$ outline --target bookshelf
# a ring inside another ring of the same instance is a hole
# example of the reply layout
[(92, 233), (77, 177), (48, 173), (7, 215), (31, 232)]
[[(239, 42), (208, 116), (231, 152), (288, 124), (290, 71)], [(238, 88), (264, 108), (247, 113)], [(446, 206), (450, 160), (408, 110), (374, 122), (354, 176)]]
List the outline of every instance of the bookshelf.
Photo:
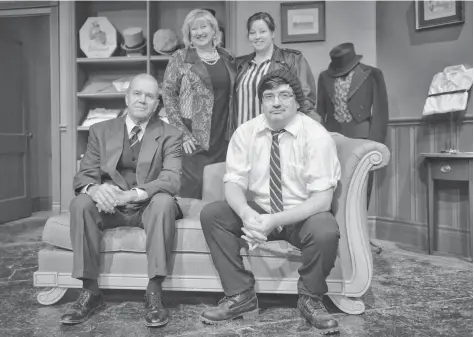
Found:
[[(170, 57), (156, 52), (153, 47), (153, 35), (158, 29), (165, 28), (172, 29), (181, 39), (181, 27), (187, 14), (191, 10), (197, 8), (211, 8), (215, 10), (219, 24), (224, 27), (231, 16), (233, 3), (226, 1), (142, 1), (87, 1), (59, 2), (59, 33), (60, 103), (60, 140), (61, 156), (60, 160), (61, 184), (61, 210), (67, 210), (73, 195), (71, 184), (78, 167), (77, 163), (87, 146), (89, 126), (81, 126), (89, 111), (94, 108), (125, 109), (125, 92), (118, 92), (113, 85), (103, 84), (124, 77), (131, 77), (140, 73), (147, 73), (153, 75), (161, 85), (166, 67)], [(106, 17), (119, 33), (117, 47), (111, 56), (106, 58), (88, 58), (80, 48), (79, 31), (89, 17)], [(122, 39), (121, 32), (128, 27), (142, 27), (147, 46), (143, 55), (130, 57), (121, 48)], [(226, 41), (232, 40), (231, 36), (226, 36)], [(96, 83), (103, 83), (102, 87)]]

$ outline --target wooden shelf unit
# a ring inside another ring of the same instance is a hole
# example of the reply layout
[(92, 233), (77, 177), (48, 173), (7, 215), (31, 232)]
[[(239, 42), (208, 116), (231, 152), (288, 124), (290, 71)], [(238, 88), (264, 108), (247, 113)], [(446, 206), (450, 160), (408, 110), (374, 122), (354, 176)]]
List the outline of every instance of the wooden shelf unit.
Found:
[[(125, 76), (131, 76), (141, 73), (152, 74), (161, 85), (170, 56), (158, 54), (153, 47), (153, 35), (159, 29), (165, 28), (172, 29), (181, 39), (181, 28), (185, 18), (189, 11), (196, 8), (211, 8), (215, 10), (219, 24), (224, 27), (229, 20), (234, 4), (226, 1), (82, 1), (68, 2), (59, 2), (59, 50), (61, 118), (60, 128), (61, 157), (60, 161), (61, 183), (61, 209), (66, 211), (73, 196), (71, 183), (77, 170), (77, 161), (86, 150), (89, 127), (80, 126), (90, 110), (96, 108), (125, 109), (125, 92), (118, 92), (111, 82)], [(89, 17), (106, 17), (118, 32), (118, 46), (110, 58), (88, 58), (80, 48), (79, 31)], [(142, 56), (128, 57), (121, 47), (122, 41), (121, 32), (128, 27), (142, 27), (147, 44), (146, 50)], [(90, 83), (97, 79), (103, 80), (99, 84), (95, 83), (95, 89), (91, 90)], [(231, 39), (226, 35), (226, 42)]]

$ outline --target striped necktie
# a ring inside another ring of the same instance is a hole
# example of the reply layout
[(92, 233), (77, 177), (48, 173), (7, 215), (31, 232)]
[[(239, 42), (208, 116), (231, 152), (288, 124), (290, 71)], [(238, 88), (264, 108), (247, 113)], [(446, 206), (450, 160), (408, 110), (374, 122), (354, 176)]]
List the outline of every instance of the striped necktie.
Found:
[[(279, 142), (278, 138), (281, 133), (285, 132), (285, 129), (282, 129), (278, 131), (272, 131), (272, 143), (270, 157), (270, 197), (271, 213), (275, 213), (283, 211), (283, 200), (282, 191), (281, 172), (280, 157)], [(279, 225), (278, 229), (280, 232), (283, 228)]]
[(139, 141), (138, 135), (141, 131), (141, 129), (139, 126), (135, 126), (132, 128), (130, 140), (130, 145), (133, 151), (133, 147), (140, 142)]

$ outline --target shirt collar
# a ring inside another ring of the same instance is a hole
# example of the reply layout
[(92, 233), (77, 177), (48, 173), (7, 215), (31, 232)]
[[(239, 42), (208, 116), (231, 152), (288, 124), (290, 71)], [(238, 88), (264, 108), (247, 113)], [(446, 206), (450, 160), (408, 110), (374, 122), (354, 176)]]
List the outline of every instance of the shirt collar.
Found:
[[(127, 128), (128, 135), (130, 135), (133, 128), (136, 124), (132, 121), (129, 115), (127, 113), (126, 118), (126, 120), (125, 120)], [(147, 121), (138, 125), (141, 129), (142, 133), (144, 134), (147, 125), (149, 121), (148, 119)]]
[[(299, 111), (296, 116), (284, 127), (284, 129), (295, 137), (297, 136), (302, 126), (302, 119), (301, 114)], [(263, 116), (262, 121), (257, 130), (258, 134), (259, 133), (266, 130), (271, 131), (275, 131), (268, 124), (266, 118), (262, 113)]]

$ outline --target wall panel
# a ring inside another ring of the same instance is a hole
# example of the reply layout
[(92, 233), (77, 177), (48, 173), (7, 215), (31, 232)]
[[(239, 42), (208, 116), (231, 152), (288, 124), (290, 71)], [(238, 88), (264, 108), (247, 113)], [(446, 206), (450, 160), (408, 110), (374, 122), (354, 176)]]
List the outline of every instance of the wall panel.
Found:
[[(375, 209), (376, 216), (369, 221), (373, 226), (375, 220), (376, 227), (375, 231), (377, 238), (410, 244), (426, 249), (427, 213), (427, 171), (424, 161), (419, 155), (424, 152), (435, 152), (443, 150), (452, 142), (453, 146), (463, 151), (472, 152), (472, 116), (465, 116), (450, 133), (450, 124), (442, 122), (430, 123), (413, 118), (390, 120), (386, 143), (392, 154), (392, 160), (387, 167), (377, 172), (377, 181), (375, 195), (379, 196)], [(435, 181), (435, 250), (457, 254), (467, 255), (467, 237), (469, 210), (472, 205), (468, 205), (468, 184), (461, 182)]]

